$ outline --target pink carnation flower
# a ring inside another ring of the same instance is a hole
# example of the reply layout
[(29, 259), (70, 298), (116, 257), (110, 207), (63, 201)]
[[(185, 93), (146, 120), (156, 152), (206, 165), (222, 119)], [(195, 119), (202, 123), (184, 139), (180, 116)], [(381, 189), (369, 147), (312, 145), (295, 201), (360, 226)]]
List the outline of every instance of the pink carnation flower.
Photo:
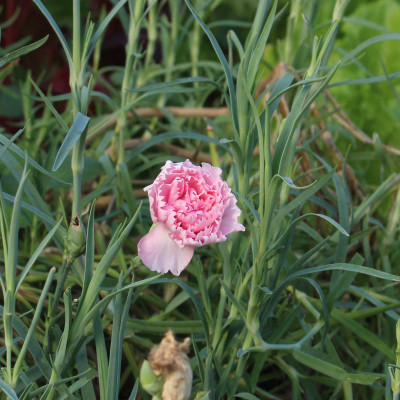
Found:
[(151, 217), (156, 226), (138, 242), (138, 253), (144, 264), (150, 269), (164, 274), (170, 270), (175, 275), (179, 275), (188, 264), (193, 256), (194, 248), (225, 241), (230, 233), (245, 230), (244, 226), (237, 222), (241, 211), (236, 205), (237, 201), (226, 182), (221, 179), (221, 169), (214, 167), (207, 163), (202, 163), (202, 167), (194, 165), (187, 159), (185, 162), (175, 163), (167, 161), (153, 184), (145, 188), (149, 195)]

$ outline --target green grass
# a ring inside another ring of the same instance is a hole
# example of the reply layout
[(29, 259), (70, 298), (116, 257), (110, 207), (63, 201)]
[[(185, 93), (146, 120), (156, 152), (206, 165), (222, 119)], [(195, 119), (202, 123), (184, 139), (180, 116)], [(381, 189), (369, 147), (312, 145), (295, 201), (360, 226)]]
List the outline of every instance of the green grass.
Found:
[[(377, 37), (369, 36), (342, 49), (347, 0), (319, 8), (317, 0), (309, 1), (303, 10), (301, 1), (259, 1), (252, 24), (230, 24), (244, 27), (223, 37), (215, 18), (226, 5), (223, 0), (113, 1), (113, 9), (92, 22), (85, 12), (87, 3), (74, 0), (68, 30), (62, 29), (52, 15), (53, 3), (33, 0), (49, 25), (49, 34), (58, 37), (69, 71), (69, 92), (58, 96), (42, 89), (42, 77), (35, 77), (15, 60), (23, 56), (26, 66), (35, 49), (47, 46), (46, 39), (25, 41), (20, 47), (0, 50), (0, 84), (4, 94), (17, 100), (22, 118), (6, 129), (0, 127), (0, 268), (1, 274), (0, 399), (151, 399), (139, 382), (140, 368), (151, 347), (171, 328), (180, 340), (188, 336), (192, 339), (193, 399), (390, 399), (400, 395), (400, 379), (396, 329), (399, 313), (398, 285), (400, 281), (398, 231), (400, 215), (399, 166), (395, 140), (381, 140), (362, 126), (356, 126), (330, 96), (331, 84), (343, 75), (368, 89), (384, 78), (347, 76), (349, 63), (353, 71), (362, 70), (362, 54), (379, 58), (371, 46), (375, 43), (398, 43), (399, 34), (389, 31)], [(183, 161), (188, 157), (194, 164), (210, 160), (219, 167), (237, 198), (246, 232), (233, 233), (226, 242), (196, 249), (194, 258), (180, 277), (157, 275), (145, 267), (137, 256), (137, 242), (152, 227), (145, 187), (153, 181), (167, 160)], [(119, 19), (127, 38), (125, 66), (103, 66), (101, 44), (113, 19)], [(332, 88), (339, 99), (350, 98), (353, 85), (345, 84)], [(80, 214), (84, 233), (71, 237), (70, 221)], [(386, 99), (368, 98), (364, 100), (370, 109)], [(396, 101), (396, 81), (392, 80), (390, 105)], [(145, 47), (139, 37), (145, 29), (149, 38)], [(153, 56), (161, 49), (162, 57), (157, 63)], [(282, 71), (273, 81), (264, 78)], [(367, 140), (360, 130), (372, 135)], [(220, 114), (210, 117), (210, 109)]]

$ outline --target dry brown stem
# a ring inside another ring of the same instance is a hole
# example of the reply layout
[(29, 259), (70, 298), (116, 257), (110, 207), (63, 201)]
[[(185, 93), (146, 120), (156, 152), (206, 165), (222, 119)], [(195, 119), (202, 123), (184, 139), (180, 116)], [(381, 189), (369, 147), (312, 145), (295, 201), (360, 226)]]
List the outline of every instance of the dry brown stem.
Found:
[[(336, 112), (331, 115), (338, 123), (344, 127), (357, 139), (363, 143), (370, 145), (373, 145), (374, 143), (373, 139), (372, 139), (355, 125), (347, 115), (340, 105), (334, 97), (329, 90), (325, 89), (324, 93), (326, 97), (334, 107)], [(389, 153), (400, 157), (400, 149), (387, 145), (383, 144), (383, 148)]]
[[(214, 118), (230, 114), (227, 107), (214, 108), (210, 107), (165, 107), (165, 111), (161, 109), (153, 107), (143, 107), (135, 109), (134, 113), (130, 112), (127, 113), (128, 118), (135, 118), (135, 115), (142, 118), (161, 117), (165, 117), (167, 113), (173, 115), (174, 117), (193, 118)], [(89, 134), (86, 140), (86, 144), (91, 143), (94, 139), (108, 128), (114, 126), (118, 117), (114, 117), (104, 124), (101, 129), (97, 130), (94, 134), (90, 134), (90, 129)]]

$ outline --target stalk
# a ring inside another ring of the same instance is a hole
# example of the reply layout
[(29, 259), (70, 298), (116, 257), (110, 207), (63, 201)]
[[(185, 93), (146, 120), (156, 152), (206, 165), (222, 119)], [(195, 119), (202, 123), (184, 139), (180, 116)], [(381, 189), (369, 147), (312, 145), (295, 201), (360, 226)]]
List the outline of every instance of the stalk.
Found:
[[(73, 100), (73, 118), (75, 119), (82, 106), (80, 103), (80, 93), (82, 86), (80, 75), (81, 61), (81, 37), (80, 4), (80, 0), (73, 0), (73, 57), (74, 71), (70, 71), (70, 82)], [(83, 132), (81, 137), (75, 145), (73, 149), (71, 164), (71, 168), (73, 173), (73, 189), (72, 218), (80, 214), (81, 206), (81, 189), (83, 165), (83, 154), (86, 132)]]
[(396, 360), (396, 364), (393, 369), (394, 369), (394, 373), (389, 370), (391, 373), (391, 386), (393, 394), (393, 399), (396, 400), (400, 400), (400, 345), (400, 320), (398, 320), (396, 324), (396, 331), (397, 347), (395, 352)]
[[(121, 108), (124, 108), (128, 104), (132, 97), (132, 93), (127, 90), (132, 88), (134, 80), (134, 68), (135, 54), (138, 50), (137, 46), (139, 31), (139, 24), (142, 12), (145, 4), (145, 0), (140, 0), (135, 3), (135, 10), (130, 9), (130, 13), (128, 37), (128, 42), (126, 48), (126, 62), (121, 90)], [(118, 196), (117, 200), (118, 204), (121, 204), (123, 199), (124, 184), (124, 180), (130, 180), (129, 175), (124, 167), (125, 161), (125, 147), (124, 143), (127, 135), (127, 111), (121, 112), (117, 120), (116, 131), (118, 135), (117, 144), (118, 151), (117, 156), (117, 173), (119, 189), (117, 195)], [(133, 207), (132, 201), (129, 201), (130, 206)], [(130, 210), (135, 212), (135, 209)]]

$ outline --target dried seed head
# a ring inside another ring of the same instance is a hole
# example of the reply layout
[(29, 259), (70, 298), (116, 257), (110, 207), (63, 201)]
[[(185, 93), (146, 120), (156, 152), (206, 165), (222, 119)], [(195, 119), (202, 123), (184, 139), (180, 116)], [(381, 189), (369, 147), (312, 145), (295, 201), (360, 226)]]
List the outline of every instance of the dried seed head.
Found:
[(186, 338), (183, 343), (177, 342), (172, 331), (168, 331), (160, 344), (153, 347), (149, 355), (149, 365), (156, 375), (161, 375), (164, 379), (164, 383), (162, 393), (162, 400), (188, 400), (190, 395), (192, 384), (192, 372), (187, 354), (190, 346), (190, 339)]

